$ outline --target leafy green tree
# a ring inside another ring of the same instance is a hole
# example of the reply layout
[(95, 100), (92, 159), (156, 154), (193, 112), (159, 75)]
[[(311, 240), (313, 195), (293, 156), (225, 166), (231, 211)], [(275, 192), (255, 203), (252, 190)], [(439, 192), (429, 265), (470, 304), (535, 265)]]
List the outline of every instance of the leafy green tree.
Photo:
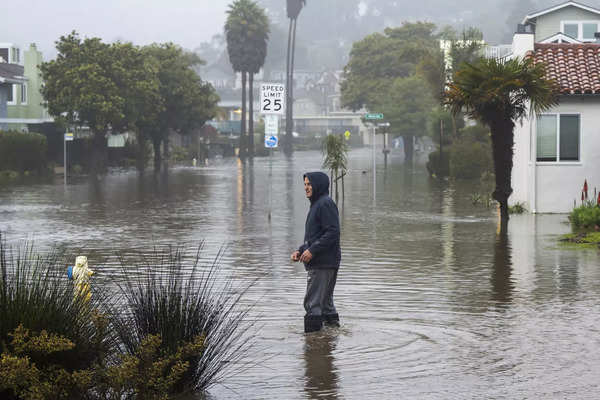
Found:
[(154, 44), (144, 47), (143, 52), (156, 65), (160, 100), (163, 106), (158, 112), (150, 114), (140, 122), (140, 128), (152, 141), (154, 149), (154, 169), (160, 169), (163, 162), (161, 151), (161, 144), (163, 145), (165, 162), (169, 161), (169, 135), (171, 131), (185, 135), (201, 128), (207, 120), (211, 119), (216, 113), (218, 97), (212, 86), (204, 81), (198, 76), (193, 67), (202, 63), (201, 59), (193, 53), (186, 52), (180, 47), (172, 43)]
[(82, 40), (76, 32), (63, 36), (55, 43), (59, 54), (56, 59), (42, 64), (40, 68), (45, 84), (42, 88), (42, 95), (52, 116), (73, 125), (88, 126), (93, 136), (91, 164), (93, 172), (101, 172), (105, 168), (107, 136), (110, 132), (120, 132), (134, 125), (140, 112), (155, 98), (156, 90), (152, 69), (146, 69), (147, 65), (141, 59), (137, 48), (130, 44), (116, 43), (111, 45), (104, 43), (98, 38), (89, 38)]
[[(246, 157), (248, 144), (253, 142), (253, 137), (246, 139), (246, 96), (247, 78), (249, 73), (251, 82), (253, 82), (253, 75), (258, 72), (264, 63), (266, 53), (269, 31), (269, 22), (263, 9), (251, 0), (235, 0), (229, 7), (227, 12), (228, 16), (225, 25), (225, 33), (229, 58), (235, 72), (241, 72), (242, 82), (242, 112), (240, 146), (240, 157)], [(252, 92), (249, 99), (252, 103)], [(249, 128), (253, 131), (253, 127)]]
[[(416, 74), (418, 64), (439, 47), (434, 24), (423, 22), (415, 23), (405, 23), (399, 28), (386, 28), (383, 33), (374, 33), (353, 44), (348, 64), (344, 67), (344, 79), (341, 86), (342, 98), (342, 105), (356, 111), (364, 107), (373, 112), (381, 112), (384, 107), (400, 126), (396, 126), (392, 121), (392, 131), (397, 129), (405, 135), (404, 142), (412, 144), (412, 136), (424, 134), (426, 130), (408, 129), (402, 125), (408, 118), (402, 119), (396, 111), (410, 103), (411, 99), (404, 99), (402, 93), (394, 94), (390, 93), (391, 87), (404, 88), (401, 84), (395, 85), (395, 81), (399, 78), (406, 78)], [(412, 160), (412, 146), (408, 145), (405, 149), (407, 159)], [(413, 104), (419, 104), (427, 107), (426, 111), (430, 111), (432, 105), (428, 102), (416, 101)], [(430, 93), (430, 89), (420, 84), (422, 91)], [(405, 105), (396, 106), (392, 101), (398, 101)], [(407, 85), (415, 84), (416, 80), (411, 80)]]
[(450, 83), (446, 92), (446, 101), (454, 113), (464, 111), (467, 116), (481, 122), (490, 127), (496, 184), (492, 197), (500, 203), (502, 227), (506, 227), (508, 220), (508, 198), (512, 192), (511, 177), (513, 162), (513, 144), (515, 122), (524, 119), (528, 112), (537, 114), (557, 104), (557, 95), (555, 81), (545, 78), (545, 68), (543, 64), (535, 64), (531, 58), (523, 59), (514, 59), (504, 62), (493, 59), (481, 59), (473, 64), (466, 63), (455, 73), (454, 82)]
[(427, 126), (428, 118), (435, 104), (435, 99), (429, 94), (426, 81), (415, 75), (402, 78), (397, 78), (389, 88), (388, 92), (378, 101), (374, 103), (377, 107), (385, 116), (386, 120), (390, 123), (394, 133), (403, 137), (404, 142), (406, 161), (412, 161), (414, 136), (424, 136), (427, 132)]

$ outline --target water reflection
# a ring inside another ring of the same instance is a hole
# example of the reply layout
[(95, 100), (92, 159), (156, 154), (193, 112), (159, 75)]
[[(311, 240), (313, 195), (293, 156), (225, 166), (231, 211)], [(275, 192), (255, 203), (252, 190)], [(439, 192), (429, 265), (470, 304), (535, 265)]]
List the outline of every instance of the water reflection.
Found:
[[(595, 333), (600, 331), (600, 314), (589, 311), (600, 307), (600, 259), (598, 249), (574, 250), (557, 245), (557, 236), (570, 230), (563, 215), (514, 215), (503, 235), (497, 235), (497, 215), (494, 210), (473, 206), (468, 196), (481, 189), (472, 183), (446, 182), (430, 179), (422, 163), (407, 168), (392, 154), (386, 171), (381, 164), (377, 176), (377, 205), (373, 208), (371, 156), (369, 149), (350, 152), (345, 198), (340, 199), (343, 256), (335, 303), (344, 319), (340, 335), (303, 336), (302, 309), (306, 273), (301, 265), (289, 262), (289, 253), (302, 241), (308, 203), (302, 189), (302, 173), (321, 168), (321, 152), (299, 152), (289, 159), (278, 154), (243, 164), (236, 159), (212, 160), (211, 165), (194, 168), (172, 168), (167, 175), (138, 174), (134, 171), (113, 172), (96, 183), (74, 177), (65, 191), (60, 178), (55, 184), (16, 186), (0, 190), (0, 228), (11, 242), (33, 236), (40, 246), (60, 246), (73, 253), (85, 252), (98, 271), (98, 286), (121, 272), (114, 256), (118, 252), (146, 254), (155, 245), (179, 244), (191, 248), (206, 239), (206, 257), (210, 262), (222, 244), (230, 244), (222, 260), (222, 269), (243, 284), (260, 277), (244, 297), (244, 302), (255, 306), (249, 318), (265, 323), (256, 343), (268, 360), (225, 380), (224, 385), (211, 388), (214, 399), (395, 398), (585, 398), (597, 393), (598, 343)], [(267, 217), (272, 203), (272, 219)]]
[(304, 352), (305, 374), (304, 391), (307, 399), (313, 399), (338, 400), (338, 383), (339, 379), (335, 363), (334, 353), (336, 349), (338, 338), (336, 329), (326, 329), (321, 332), (305, 336)]
[(510, 242), (507, 232), (500, 232), (497, 236), (494, 245), (493, 267), (491, 276), (492, 296), (492, 300), (501, 305), (508, 305), (511, 300), (512, 292), (514, 288), (514, 284), (511, 277), (512, 273), (511, 252)]

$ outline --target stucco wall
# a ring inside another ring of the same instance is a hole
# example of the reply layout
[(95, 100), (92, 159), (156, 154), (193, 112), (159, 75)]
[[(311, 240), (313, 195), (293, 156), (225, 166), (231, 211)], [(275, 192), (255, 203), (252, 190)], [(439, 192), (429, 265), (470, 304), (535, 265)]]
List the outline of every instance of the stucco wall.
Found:
[(527, 121), (523, 126), (517, 125), (515, 132), (515, 151), (513, 159), (514, 164), (512, 178), (514, 192), (510, 199), (510, 203), (524, 202), (529, 210), (541, 213), (564, 213), (572, 211), (574, 200), (580, 201), (581, 189), (586, 178), (590, 187), (592, 197), (594, 186), (600, 190), (600, 98), (590, 97), (562, 98), (561, 104), (548, 112), (580, 114), (581, 133), (580, 138), (580, 162), (559, 162), (555, 163), (539, 162), (533, 162), (534, 156), (531, 152), (535, 147), (535, 122), (531, 125)]
[(569, 6), (551, 13), (537, 17), (535, 36), (535, 41), (539, 42), (559, 32), (561, 28), (561, 21), (576, 20), (600, 20), (600, 15), (571, 6)]

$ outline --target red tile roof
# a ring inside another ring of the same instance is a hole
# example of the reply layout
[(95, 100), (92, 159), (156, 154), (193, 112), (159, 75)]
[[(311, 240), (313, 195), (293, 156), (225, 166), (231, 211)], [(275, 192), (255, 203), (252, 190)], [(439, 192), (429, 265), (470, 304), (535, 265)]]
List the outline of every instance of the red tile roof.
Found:
[(600, 44), (572, 44), (568, 43), (554, 44), (546, 44), (536, 43), (534, 47), (534, 51), (527, 54), (534, 57), (535, 63), (543, 62), (546, 66), (546, 77), (554, 80), (559, 84), (561, 94), (600, 94)]

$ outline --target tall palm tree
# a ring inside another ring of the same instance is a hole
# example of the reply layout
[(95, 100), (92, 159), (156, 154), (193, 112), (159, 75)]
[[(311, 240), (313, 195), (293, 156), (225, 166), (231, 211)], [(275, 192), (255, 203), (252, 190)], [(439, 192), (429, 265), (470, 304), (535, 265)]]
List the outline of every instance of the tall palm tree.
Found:
[(464, 110), (466, 115), (487, 125), (491, 131), (492, 148), (494, 164), (496, 184), (492, 197), (499, 202), (500, 206), (502, 227), (506, 227), (509, 218), (508, 211), (508, 199), (512, 192), (511, 177), (513, 162), (513, 143), (515, 122), (520, 121), (527, 116), (528, 110), (530, 115), (538, 114), (557, 104), (558, 100), (555, 81), (546, 78), (544, 64), (535, 64), (531, 58), (519, 59), (518, 58), (503, 62), (495, 59), (481, 59), (472, 64), (466, 63), (454, 74), (454, 82), (449, 84), (445, 94), (445, 100), (455, 114)]
[(287, 0), (287, 14), (290, 21), (289, 26), (287, 51), (286, 70), (286, 91), (287, 95), (286, 104), (286, 130), (285, 139), (283, 145), (285, 154), (291, 154), (292, 150), (293, 109), (293, 81), (294, 59), (295, 49), (296, 27), (296, 23), (302, 7), (306, 5), (306, 0)]
[(249, 78), (249, 116), (248, 153), (251, 158), (254, 154), (254, 131), (253, 106), (254, 98), (253, 94), (254, 76), (264, 65), (267, 53), (267, 47), (270, 31), (270, 25), (269, 20), (263, 8), (262, 8), (255, 3), (251, 3), (248, 18), (248, 38), (250, 45), (254, 50), (247, 61)]
[[(244, 159), (247, 154), (253, 155), (254, 144), (253, 135), (253, 80), (254, 76), (264, 64), (269, 34), (269, 21), (263, 9), (251, 0), (235, 0), (229, 7), (227, 12), (228, 16), (224, 28), (226, 37), (228, 54), (234, 71), (241, 72), (242, 84), (242, 106), (240, 148), (240, 157)], [(248, 75), (250, 79), (249, 100), (250, 104), (249, 117), (249, 135), (246, 139), (246, 92)]]

